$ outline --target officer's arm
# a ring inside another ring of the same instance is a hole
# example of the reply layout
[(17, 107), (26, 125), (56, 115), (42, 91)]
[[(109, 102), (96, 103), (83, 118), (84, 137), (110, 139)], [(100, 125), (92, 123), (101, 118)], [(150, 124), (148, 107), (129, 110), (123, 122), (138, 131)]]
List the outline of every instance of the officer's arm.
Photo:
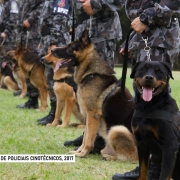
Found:
[(108, 4), (108, 6), (112, 6), (111, 5), (115, 7), (116, 7), (117, 10), (119, 10), (123, 7), (126, 0), (108, 0), (104, 1), (100, 0), (90, 0), (91, 5), (94, 13), (96, 13), (102, 9), (102, 5), (104, 4)]
[[(43, 4), (42, 0), (40, 1), (41, 0), (38, 1), (33, 3), (31, 8), (33, 9), (29, 14), (29, 18), (27, 19), (31, 26), (37, 21), (41, 12)], [(40, 2), (42, 3), (39, 3)]]
[[(174, 0), (179, 2), (179, 3), (174, 3), (174, 1), (166, 0), (160, 0), (159, 2), (154, 4), (154, 7), (151, 7), (144, 10), (143, 15), (140, 15), (140, 19), (142, 16), (142, 22), (143, 20), (144, 15), (146, 18), (144, 21), (146, 25), (150, 26), (151, 24), (155, 24), (155, 25), (168, 27), (170, 24), (176, 13), (179, 13), (178, 6), (180, 7), (180, 2), (178, 1), (180, 0)], [(175, 4), (176, 4), (177, 7), (175, 8), (174, 9)]]

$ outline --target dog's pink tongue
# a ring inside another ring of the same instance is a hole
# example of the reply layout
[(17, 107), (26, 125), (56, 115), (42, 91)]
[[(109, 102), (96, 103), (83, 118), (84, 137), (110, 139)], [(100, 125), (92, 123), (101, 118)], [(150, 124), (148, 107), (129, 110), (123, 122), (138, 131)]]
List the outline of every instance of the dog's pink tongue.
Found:
[(7, 64), (7, 62), (3, 62), (1, 66), (3, 67), (1, 68), (5, 68), (5, 67)]
[(58, 70), (61, 64), (60, 60), (56, 65), (54, 69), (54, 73)]
[(150, 88), (144, 87), (142, 96), (143, 100), (148, 102), (149, 101), (152, 99), (152, 88)]

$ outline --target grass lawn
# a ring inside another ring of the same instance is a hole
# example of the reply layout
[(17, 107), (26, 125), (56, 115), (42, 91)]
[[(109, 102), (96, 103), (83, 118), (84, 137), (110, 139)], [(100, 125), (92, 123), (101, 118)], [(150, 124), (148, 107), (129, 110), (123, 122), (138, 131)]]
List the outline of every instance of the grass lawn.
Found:
[[(26, 102), (28, 98), (22, 99), (13, 96), (12, 92), (0, 89), (0, 131), (1, 135), (0, 144), (0, 155), (7, 154), (60, 154), (67, 154), (75, 147), (64, 147), (63, 144), (66, 140), (71, 140), (81, 135), (82, 135), (83, 129), (79, 129), (71, 127), (60, 129), (52, 127), (37, 126), (36, 120), (43, 117), (48, 114), (50, 107), (48, 108), (46, 112), (38, 112), (32, 109), (26, 110), (16, 109), (16, 105)], [(75, 163), (0, 163), (0, 179), (3, 180), (70, 180), (110, 180), (114, 173), (123, 173), (132, 169), (138, 165), (130, 162), (110, 161), (103, 161), (100, 155), (94, 155), (90, 154), (85, 158), (80, 158), (76, 157)], [(172, 95), (176, 100), (180, 108), (180, 97), (178, 89), (180, 89), (180, 72), (173, 72), (174, 80), (170, 80), (172, 91)], [(129, 77), (130, 69), (129, 68), (126, 82), (126, 84), (133, 94), (132, 85), (132, 81)], [(118, 79), (121, 75), (121, 68), (116, 68), (117, 75)], [(74, 116), (71, 121), (75, 121)]]

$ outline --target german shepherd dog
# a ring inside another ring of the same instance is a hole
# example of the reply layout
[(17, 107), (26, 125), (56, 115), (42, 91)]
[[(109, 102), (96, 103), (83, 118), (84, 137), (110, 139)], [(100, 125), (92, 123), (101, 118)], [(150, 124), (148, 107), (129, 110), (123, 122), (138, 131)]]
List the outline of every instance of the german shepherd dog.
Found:
[(2, 57), (1, 56), (0, 62), (1, 60), (0, 71), (0, 86), (1, 88), (4, 83), (6, 87), (6, 88), (11, 91), (16, 91), (20, 89), (22, 89), (19, 97), (24, 98), (22, 97), (26, 96), (27, 90), (25, 78), (20, 70), (17, 66), (17, 64), (13, 59), (13, 58), (7, 54), (3, 45), (0, 45), (0, 53)]
[[(4, 82), (7, 87), (10, 91), (16, 91), (20, 89), (21, 89), (21, 94), (19, 96), (20, 98), (24, 98), (26, 96), (27, 92), (27, 88), (26, 79), (24, 75), (18, 66), (17, 62), (11, 57), (12, 56), (7, 55), (6, 57), (7, 63), (8, 68), (10, 68), (12, 72), (12, 76), (14, 77), (8, 76), (7, 75), (4, 79)], [(7, 53), (8, 54), (8, 51)]]
[[(124, 159), (131, 159), (135, 160), (137, 157), (136, 146), (134, 138), (131, 132), (131, 120), (134, 109), (133, 106), (133, 101), (131, 102), (126, 101), (121, 95), (121, 88), (117, 86), (117, 79), (114, 74), (115, 73), (108, 65), (104, 60), (102, 60), (94, 48), (94, 45), (91, 41), (87, 30), (85, 30), (79, 40), (72, 42), (68, 46), (52, 49), (52, 54), (57, 58), (61, 59), (60, 64), (60, 68), (72, 66), (76, 66), (74, 77), (75, 81), (78, 84), (77, 97), (80, 108), (80, 111), (86, 119), (86, 123), (85, 130), (83, 138), (83, 144), (75, 151), (71, 151), (76, 155), (81, 157), (85, 157), (90, 151), (93, 147), (94, 143), (97, 133), (105, 139), (106, 143), (106, 147), (101, 152), (102, 155), (106, 154), (105, 158), (111, 158), (111, 155), (106, 149), (110, 148), (110, 151), (114, 147), (119, 156), (117, 157)], [(132, 96), (127, 88), (125, 93), (127, 98), (131, 100)], [(113, 130), (110, 128), (119, 125), (123, 126), (119, 126)], [(112, 156), (116, 157), (113, 153)]]
[(26, 48), (22, 47), (20, 43), (19, 44), (16, 50), (14, 51), (9, 51), (8, 54), (16, 60), (20, 69), (26, 78), (29, 79), (33, 86), (34, 86), (39, 90), (40, 96), (41, 105), (40, 106), (39, 111), (45, 111), (48, 106), (47, 102), (48, 94), (48, 87), (46, 83), (46, 78), (44, 69), (45, 69), (43, 64), (40, 61), (39, 57), (28, 50), (28, 48)]
[[(13, 78), (15, 79), (16, 85), (12, 86), (16, 88), (13, 89), (13, 91), (21, 89), (19, 90), (21, 90), (21, 94), (17, 97), (24, 98), (27, 94), (27, 88), (26, 79), (20, 68), (18, 66), (17, 62), (13, 59), (12, 58), (8, 64), (7, 64), (10, 68), (12, 70)], [(10, 88), (8, 88), (9, 90), (12, 85), (11, 79), (10, 79), (6, 77), (5, 79), (6, 83), (6, 85)]]
[(148, 171), (148, 167), (150, 154), (152, 154), (152, 157), (157, 163), (161, 169), (160, 178), (158, 179), (165, 180), (170, 180), (171, 178), (175, 180), (180, 180), (180, 116), (176, 102), (169, 94), (169, 80), (172, 76), (171, 67), (169, 63), (153, 61), (147, 61), (145, 62), (140, 62), (136, 63), (133, 69), (130, 77), (134, 79), (133, 81), (133, 85), (135, 93), (135, 110), (132, 121), (132, 129), (136, 139), (137, 143), (138, 152), (140, 169), (140, 174), (139, 179), (144, 180), (148, 179), (147, 177)]
[[(54, 70), (54, 74), (53, 78), (55, 82), (53, 88), (57, 98), (57, 103), (55, 117), (52, 123), (51, 124), (47, 124), (47, 126), (54, 126), (61, 127), (65, 127), (69, 124), (71, 115), (73, 113), (78, 120), (80, 120), (81, 124), (71, 124), (72, 126), (85, 127), (85, 121), (83, 117), (80, 113), (79, 110), (79, 106), (78, 106), (76, 97), (77, 85), (74, 81), (74, 69), (73, 67), (61, 68), (59, 70), (60, 60), (57, 58), (50, 52), (49, 54), (45, 56), (41, 59), (43, 63), (47, 66), (51, 66)], [(61, 117), (63, 109), (65, 109), (65, 113), (63, 122), (61, 125), (57, 125), (59, 124), (59, 118)]]

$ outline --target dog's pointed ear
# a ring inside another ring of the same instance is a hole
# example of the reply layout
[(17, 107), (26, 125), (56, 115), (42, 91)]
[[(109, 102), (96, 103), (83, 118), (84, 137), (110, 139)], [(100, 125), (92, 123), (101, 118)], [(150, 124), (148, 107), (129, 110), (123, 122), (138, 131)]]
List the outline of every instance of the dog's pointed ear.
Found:
[(84, 45), (88, 45), (91, 41), (89, 37), (89, 33), (87, 29), (86, 28), (83, 32), (81, 38), (80, 36), (80, 40)]
[(136, 62), (134, 66), (132, 67), (132, 71), (130, 75), (130, 77), (132, 80), (135, 76), (136, 70), (138, 66), (140, 63), (141, 62)]
[(168, 71), (169, 72), (168, 76), (169, 75), (168, 77), (172, 79), (174, 79), (172, 75), (172, 65), (170, 63), (166, 62), (160, 62), (163, 63), (163, 64)]

